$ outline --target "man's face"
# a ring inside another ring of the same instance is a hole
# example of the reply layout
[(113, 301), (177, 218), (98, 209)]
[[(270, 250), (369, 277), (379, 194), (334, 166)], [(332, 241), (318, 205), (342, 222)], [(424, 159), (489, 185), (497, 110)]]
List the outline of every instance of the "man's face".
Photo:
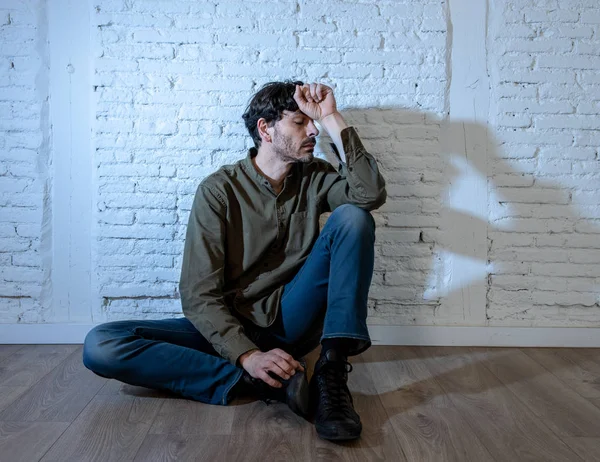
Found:
[(314, 149), (316, 142), (316, 137), (319, 132), (315, 125), (313, 120), (300, 111), (293, 112), (289, 111), (284, 111), (282, 119), (274, 123), (272, 142), (274, 151), (280, 160), (286, 162), (309, 162), (313, 160)]

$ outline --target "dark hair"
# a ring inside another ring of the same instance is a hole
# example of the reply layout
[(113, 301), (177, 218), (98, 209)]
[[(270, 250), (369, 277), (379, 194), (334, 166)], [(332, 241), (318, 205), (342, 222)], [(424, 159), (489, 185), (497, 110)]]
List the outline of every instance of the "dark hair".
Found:
[(258, 132), (257, 123), (259, 119), (264, 118), (270, 126), (281, 119), (285, 110), (294, 112), (299, 109), (297, 104), (293, 97), (296, 85), (303, 85), (303, 82), (287, 80), (283, 82), (270, 82), (262, 86), (260, 90), (252, 97), (242, 117), (249, 132), (257, 148), (260, 147), (261, 139)]

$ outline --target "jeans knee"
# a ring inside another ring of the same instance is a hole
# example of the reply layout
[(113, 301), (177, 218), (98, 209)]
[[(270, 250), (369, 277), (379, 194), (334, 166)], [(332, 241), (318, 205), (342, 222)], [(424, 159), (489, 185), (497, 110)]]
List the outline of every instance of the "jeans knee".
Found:
[(375, 234), (375, 222), (370, 212), (351, 204), (344, 204), (335, 209), (328, 221), (331, 220), (338, 226), (346, 228), (358, 232), (362, 235), (370, 237), (374, 240)]
[(110, 371), (114, 368), (116, 361), (109, 345), (110, 336), (108, 331), (104, 325), (98, 325), (88, 332), (84, 341), (82, 358), (84, 366), (93, 372), (104, 377), (110, 377), (113, 375)]

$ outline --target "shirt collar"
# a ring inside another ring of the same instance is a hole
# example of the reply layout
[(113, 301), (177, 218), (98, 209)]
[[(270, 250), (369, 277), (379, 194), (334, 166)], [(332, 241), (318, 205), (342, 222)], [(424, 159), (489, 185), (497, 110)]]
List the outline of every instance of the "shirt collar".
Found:
[[(269, 181), (262, 175), (258, 171), (254, 165), (252, 159), (259, 153), (255, 147), (250, 148), (246, 157), (242, 160), (241, 164), (244, 169), (250, 176), (253, 179), (258, 183), (268, 186), (270, 185)], [(299, 167), (298, 163), (294, 163), (287, 176), (291, 178)]]

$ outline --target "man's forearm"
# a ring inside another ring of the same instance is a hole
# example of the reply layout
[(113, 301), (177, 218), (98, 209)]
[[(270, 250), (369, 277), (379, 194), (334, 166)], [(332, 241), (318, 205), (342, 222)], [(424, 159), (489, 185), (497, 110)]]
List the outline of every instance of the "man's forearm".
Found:
[(348, 127), (348, 126), (339, 112), (337, 111), (325, 117), (319, 121), (320, 125), (325, 129), (331, 138), (336, 147), (342, 161), (342, 162), (346, 163), (346, 157), (342, 141), (341, 135), (341, 131)]

